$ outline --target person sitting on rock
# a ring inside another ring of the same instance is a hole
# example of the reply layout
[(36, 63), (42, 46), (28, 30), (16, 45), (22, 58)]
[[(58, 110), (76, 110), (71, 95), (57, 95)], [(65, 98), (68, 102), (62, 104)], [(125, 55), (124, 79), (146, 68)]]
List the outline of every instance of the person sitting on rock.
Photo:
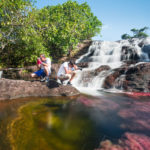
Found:
[(49, 80), (49, 76), (51, 72), (51, 62), (50, 58), (46, 58), (44, 54), (42, 54), (41, 53), (40, 58), (37, 59), (37, 66), (39, 69), (39, 70), (31, 74), (31, 77), (42, 77), (41, 81), (43, 81), (48, 82)]
[(66, 83), (71, 85), (71, 82), (75, 76), (76, 72), (75, 74), (75, 70), (79, 69), (78, 68), (75, 64), (76, 63), (72, 60), (68, 61), (70, 62), (64, 62), (60, 67), (57, 74), (57, 78), (61, 81), (62, 84), (64, 80), (68, 80), (69, 79), (68, 83)]

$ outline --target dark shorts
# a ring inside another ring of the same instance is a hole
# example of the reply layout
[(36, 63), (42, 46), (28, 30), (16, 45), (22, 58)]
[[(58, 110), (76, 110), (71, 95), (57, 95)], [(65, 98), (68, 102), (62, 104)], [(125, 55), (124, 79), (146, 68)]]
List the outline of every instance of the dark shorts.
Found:
[(41, 69), (39, 70), (35, 72), (34, 72), (38, 77), (42, 76), (43, 77), (47, 76), (46, 75), (44, 71), (44, 69)]

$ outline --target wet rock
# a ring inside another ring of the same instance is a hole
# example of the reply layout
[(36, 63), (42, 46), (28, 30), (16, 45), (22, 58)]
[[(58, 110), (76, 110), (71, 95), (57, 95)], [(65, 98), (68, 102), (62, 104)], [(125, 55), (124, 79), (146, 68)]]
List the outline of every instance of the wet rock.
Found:
[[(128, 91), (143, 92), (149, 92), (150, 90), (150, 63), (144, 63), (142, 64), (136, 65), (128, 68), (128, 69), (126, 73), (126, 90)], [(136, 85), (134, 88), (133, 85)]]
[(148, 54), (148, 55), (150, 59), (150, 45), (144, 45), (142, 49), (143, 52)]
[(107, 89), (114, 87), (118, 89), (121, 89), (126, 91), (135, 92), (150, 92), (150, 63), (141, 63), (143, 64), (128, 65), (124, 65), (123, 67), (112, 70), (112, 74), (111, 72), (105, 79), (104, 82), (103, 87)]
[(56, 81), (52, 80), (50, 80), (50, 82), (48, 84), (36, 81), (35, 82), (20, 80), (1, 79), (0, 79), (0, 100), (5, 100), (19, 98), (26, 97), (30, 97), (34, 96), (39, 97), (56, 96), (69, 96), (78, 95), (79, 93), (74, 87), (67, 85), (68, 86), (59, 85)]
[(108, 89), (113, 87), (114, 85), (115, 87), (114, 83), (115, 85), (115, 80), (119, 77), (125, 73), (126, 69), (125, 67), (121, 68), (118, 68), (111, 71), (109, 75), (105, 78), (103, 85), (103, 89), (104, 88)]
[(88, 62), (84, 62), (82, 63), (77, 63), (77, 66), (83, 68), (88, 68), (89, 63)]
[(135, 47), (126, 46), (122, 46), (121, 55), (121, 61), (127, 61), (131, 60), (134, 61), (132, 60), (137, 61), (141, 58), (140, 57), (138, 54), (136, 49), (135, 48)]
[(110, 67), (106, 65), (103, 65), (95, 69), (89, 70), (82, 70), (82, 75), (79, 81), (78, 82), (83, 84), (84, 87), (87, 87), (90, 82), (92, 82), (92, 81), (94, 77), (99, 75), (101, 72), (110, 70)]
[(144, 46), (144, 42), (142, 41), (137, 45), (141, 48)]
[(96, 75), (105, 70), (110, 70), (111, 68), (110, 67), (106, 65), (103, 65), (101, 66), (96, 69), (95, 70), (95, 75)]

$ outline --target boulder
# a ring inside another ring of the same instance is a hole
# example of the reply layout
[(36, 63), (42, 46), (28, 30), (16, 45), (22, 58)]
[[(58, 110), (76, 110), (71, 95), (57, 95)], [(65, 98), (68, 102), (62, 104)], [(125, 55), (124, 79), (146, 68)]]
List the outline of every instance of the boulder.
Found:
[(114, 87), (118, 89), (120, 89), (131, 92), (150, 92), (150, 63), (140, 63), (142, 64), (128, 65), (124, 65), (123, 67), (112, 70), (112, 74), (111, 72), (105, 79), (104, 82), (103, 87), (107, 89)]
[(4, 100), (20, 98), (25, 97), (41, 97), (58, 96), (72, 96), (80, 94), (75, 88), (69, 85), (66, 85), (66, 86), (58, 84), (55, 80), (50, 80), (47, 84), (42, 82), (36, 81), (32, 82), (30, 81), (18, 80), (2, 79), (4, 78), (0, 79), (0, 100)]
[(142, 63), (144, 64), (135, 65), (131, 67), (129, 67), (126, 73), (125, 81), (126, 79), (126, 85), (124, 85), (124, 87), (127, 91), (136, 92), (150, 92), (150, 63)]
[(110, 74), (106, 77), (103, 84), (103, 88), (108, 89), (113, 87), (116, 85), (114, 85), (117, 78), (124, 74), (126, 70), (126, 67), (120, 67), (122, 68), (113, 69)]

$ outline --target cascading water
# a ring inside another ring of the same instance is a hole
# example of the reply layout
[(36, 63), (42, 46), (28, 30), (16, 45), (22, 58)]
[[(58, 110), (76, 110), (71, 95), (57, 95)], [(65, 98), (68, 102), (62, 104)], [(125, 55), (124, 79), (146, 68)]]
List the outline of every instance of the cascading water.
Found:
[[(92, 90), (99, 90), (103, 88), (103, 82), (107, 76), (113, 72), (112, 68), (113, 69), (118, 68), (124, 64), (126, 62), (132, 61), (141, 62), (149, 62), (150, 52), (150, 38), (146, 38), (144, 39), (140, 39), (122, 40), (114, 42), (104, 41), (93, 41), (93, 42), (89, 48), (88, 52), (77, 60), (76, 63), (88, 63), (88, 67), (83, 69), (82, 71), (78, 71), (76, 77), (73, 82), (73, 85), (81, 91), (86, 91), (86, 93)], [(110, 67), (112, 69), (107, 69), (102, 71), (95, 75), (94, 70), (98, 68), (105, 65)], [(121, 78), (123, 78), (119, 81), (122, 81), (124, 76), (122, 74)]]
[(0, 71), (0, 78), (2, 78), (2, 75), (3, 71)]

